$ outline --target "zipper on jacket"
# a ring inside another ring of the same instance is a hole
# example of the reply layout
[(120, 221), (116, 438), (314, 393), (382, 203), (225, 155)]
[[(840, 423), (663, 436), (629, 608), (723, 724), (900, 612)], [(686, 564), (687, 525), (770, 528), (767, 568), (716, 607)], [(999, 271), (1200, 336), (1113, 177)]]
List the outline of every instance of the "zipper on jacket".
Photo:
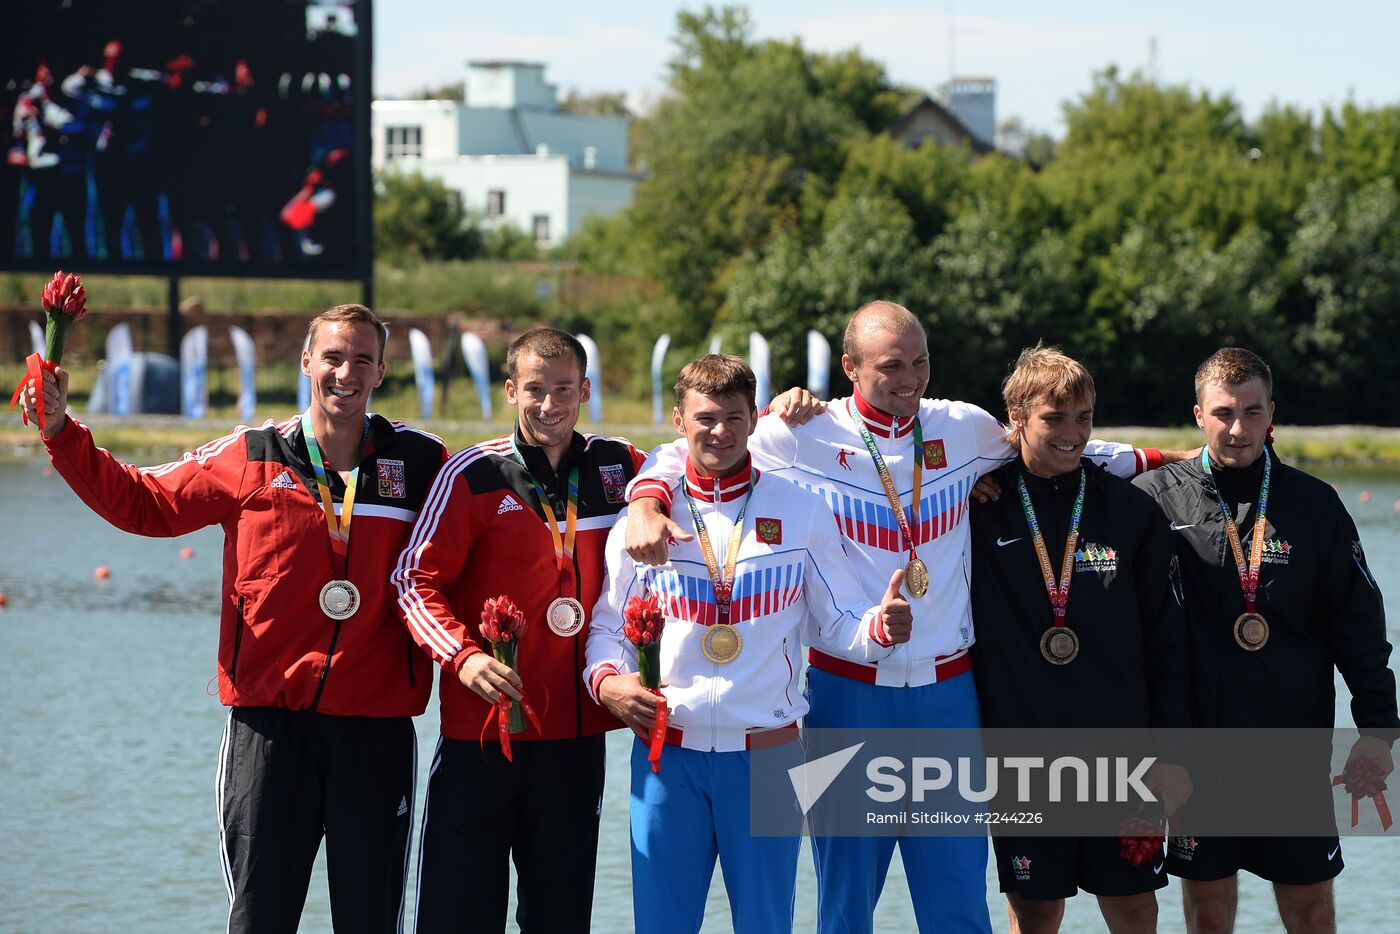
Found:
[(315, 711), (319, 705), (319, 700), (322, 695), (331, 665), (331, 661), (341, 628), (341, 621), (336, 620), (323, 667), (317, 686), (315, 694), (309, 707), (310, 710)]
[(237, 623), (235, 631), (235, 640), (229, 670), (230, 685), (236, 687), (236, 670), (244, 627), (244, 596), (239, 595), (237, 605)]

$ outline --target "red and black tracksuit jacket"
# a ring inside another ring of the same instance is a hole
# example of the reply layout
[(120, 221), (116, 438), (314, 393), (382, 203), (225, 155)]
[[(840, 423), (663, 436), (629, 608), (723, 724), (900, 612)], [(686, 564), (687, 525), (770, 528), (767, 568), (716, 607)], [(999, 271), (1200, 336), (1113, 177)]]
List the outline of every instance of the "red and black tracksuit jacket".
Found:
[[(346, 621), (330, 620), (318, 606), (323, 584), (343, 576), (332, 555), (324, 514), (298, 416), (256, 428), (241, 427), (170, 464), (146, 468), (124, 465), (95, 445), (88, 429), (74, 420), (55, 438), (45, 442), (55, 468), (88, 506), (120, 530), (153, 537), (177, 536), (211, 525), (222, 525), (225, 535), (217, 680), (224, 705), (312, 710), (332, 716), (405, 717), (423, 713), (431, 685), (431, 661), (406, 635), (394, 609), (389, 575), (432, 482), (447, 456), (439, 438), (372, 415), (352, 518), (347, 575), (360, 591), (361, 608)], [(345, 492), (339, 475), (330, 474), (336, 504)]]
[[(622, 724), (588, 697), (582, 681), (589, 615), (598, 600), (604, 576), (604, 548), (608, 533), (625, 504), (625, 488), (646, 456), (624, 441), (576, 433), (556, 472), (542, 449), (526, 444), (516, 431), (513, 441), (530, 467), (530, 472), (512, 457), (512, 436), (505, 436), (464, 449), (450, 459), (433, 486), (393, 576), (400, 611), (413, 637), (445, 667), (440, 683), (441, 731), (449, 739), (477, 741), (494, 709), (457, 679), (456, 672), (469, 656), (492, 648), (480, 635), (480, 615), (486, 599), (505, 594), (524, 612), (528, 628), (518, 648), (517, 664), (526, 694), (541, 720), (542, 732), (530, 726), (512, 740), (562, 739), (598, 734)], [(531, 473), (546, 486), (562, 537), (566, 518), (568, 476), (574, 463), (579, 465), (579, 503), (573, 569), (586, 620), (580, 632), (565, 638), (554, 633), (545, 622), (546, 608), (561, 594), (555, 549)]]

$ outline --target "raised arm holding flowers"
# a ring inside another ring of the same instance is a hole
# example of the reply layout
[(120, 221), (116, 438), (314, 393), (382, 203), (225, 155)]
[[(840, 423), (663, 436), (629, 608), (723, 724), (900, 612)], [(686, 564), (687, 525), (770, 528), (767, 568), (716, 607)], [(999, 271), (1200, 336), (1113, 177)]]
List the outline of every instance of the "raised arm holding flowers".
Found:
[[(67, 373), (59, 369), (68, 328), (86, 315), (86, 291), (79, 276), (59, 271), (43, 288), (41, 303), (46, 316), (44, 354), (33, 353), (26, 360), (27, 372), (17, 386), (10, 404), (11, 411), (17, 403), (21, 405), (24, 422), (36, 421), (46, 437), (54, 437), (64, 426), (67, 419), (60, 417), (51, 428), (48, 423), (48, 414), (66, 415)], [(40, 406), (38, 398), (42, 391), (44, 403)]]

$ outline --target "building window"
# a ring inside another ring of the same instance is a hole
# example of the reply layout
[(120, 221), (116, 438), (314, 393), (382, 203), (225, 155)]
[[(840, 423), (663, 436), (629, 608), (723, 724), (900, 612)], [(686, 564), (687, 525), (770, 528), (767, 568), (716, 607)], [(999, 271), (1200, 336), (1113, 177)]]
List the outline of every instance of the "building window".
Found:
[(386, 128), (385, 151), (385, 160), (390, 160), (407, 157), (417, 158), (423, 156), (422, 139), (422, 128), (418, 126), (391, 126)]
[(550, 220), (548, 215), (534, 215), (532, 219), (532, 225), (533, 235), (537, 244), (542, 244), (550, 242)]
[(502, 190), (489, 190), (487, 197), (487, 216), (493, 218), (504, 216), (506, 208), (506, 193)]

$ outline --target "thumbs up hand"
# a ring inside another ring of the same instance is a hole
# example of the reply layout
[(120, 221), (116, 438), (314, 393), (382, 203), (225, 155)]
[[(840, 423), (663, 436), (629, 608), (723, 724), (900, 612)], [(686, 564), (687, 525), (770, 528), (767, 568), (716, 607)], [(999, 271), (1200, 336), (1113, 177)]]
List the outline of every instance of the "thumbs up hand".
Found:
[(891, 644), (901, 644), (909, 641), (912, 629), (912, 614), (909, 603), (899, 594), (904, 581), (905, 573), (903, 569), (898, 569), (893, 574), (879, 607), (880, 625), (884, 633), (885, 641)]

